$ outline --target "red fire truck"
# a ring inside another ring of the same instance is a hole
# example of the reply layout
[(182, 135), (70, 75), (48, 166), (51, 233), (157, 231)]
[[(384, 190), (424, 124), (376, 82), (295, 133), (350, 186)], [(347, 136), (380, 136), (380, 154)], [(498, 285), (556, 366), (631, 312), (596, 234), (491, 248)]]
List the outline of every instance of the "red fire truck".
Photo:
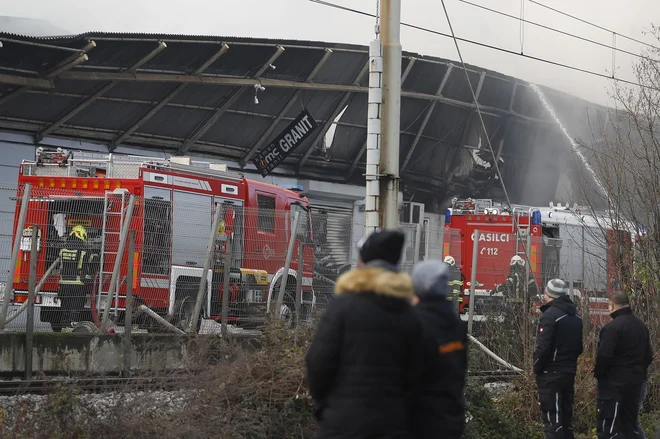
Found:
[[(24, 161), (19, 170), (19, 203), (25, 183), (30, 183), (32, 188), (24, 230), (14, 230), (24, 243), (13, 282), (14, 302), (25, 302), (28, 283), (30, 226), (40, 225), (37, 268), (38, 280), (57, 258), (72, 227), (81, 224), (88, 230), (87, 244), (100, 254), (100, 267), (85, 308), (88, 320), (92, 321), (92, 304), (102, 310), (110, 292), (119, 291), (112, 301), (113, 320), (121, 324), (124, 312), (128, 258), (133, 258), (135, 269), (131, 280), (135, 299), (182, 326), (192, 317), (195, 300), (202, 276), (206, 276), (207, 292), (203, 305), (203, 317), (221, 320), (225, 254), (231, 241), (230, 292), (229, 322), (239, 326), (249, 326), (262, 322), (272, 302), (276, 300), (280, 282), (286, 282), (286, 294), (279, 316), (293, 316), (298, 263), (299, 246), (303, 246), (301, 319), (308, 317), (316, 301), (312, 286), (314, 263), (314, 245), (323, 244), (325, 237), (325, 212), (311, 209), (307, 198), (298, 191), (250, 180), (229, 170), (222, 164), (192, 162), (188, 157), (154, 158), (111, 154), (52, 152), (39, 149), (36, 161)], [(54, 330), (61, 329), (58, 316), (62, 304), (57, 296), (59, 276), (51, 276), (35, 299), (41, 310), (41, 320), (52, 324)], [(136, 231), (135, 254), (124, 252), (117, 285), (111, 286), (111, 276), (118, 253), (120, 236), (131, 194), (137, 197), (129, 227)], [(218, 205), (222, 205), (212, 269), (206, 274), (202, 274), (214, 212)], [(299, 226), (288, 274), (284, 269), (293, 216), (297, 209), (300, 213)], [(17, 208), (14, 229), (19, 222)]]
[(465, 278), (463, 301), (460, 306), (460, 312), (467, 312), (470, 300), (473, 248), (476, 229), (480, 232), (477, 259), (476, 285), (474, 289), (475, 299), (482, 309), (493, 295), (502, 297), (501, 293), (491, 294), (497, 286), (503, 284), (509, 273), (511, 259), (516, 255), (526, 261), (529, 251), (529, 278), (541, 282), (541, 265), (540, 238), (542, 234), (539, 210), (534, 208), (506, 207), (496, 207), (492, 200), (476, 199), (459, 200), (455, 199), (445, 215), (445, 230), (454, 229), (452, 233), (445, 233), (445, 241), (443, 245), (443, 255), (462, 255), (461, 260), (456, 262)]
[(462, 312), (467, 312), (470, 298), (474, 230), (480, 230), (480, 245), (478, 250), (475, 295), (477, 303), (487, 303), (494, 289), (504, 281), (508, 275), (511, 258), (518, 255), (528, 263), (529, 279), (535, 280), (540, 292), (549, 279), (560, 277), (572, 283), (574, 292), (579, 301), (588, 296), (588, 309), (592, 323), (601, 324), (608, 318), (607, 296), (621, 285), (620, 273), (630, 259), (620, 249), (630, 247), (636, 233), (635, 228), (630, 223), (615, 228), (607, 218), (593, 215), (583, 208), (551, 203), (549, 207), (509, 206), (505, 203), (496, 203), (491, 200), (477, 199), (455, 200), (445, 214), (445, 227), (443, 256), (453, 255), (465, 278), (464, 291), (464, 300), (460, 308)]

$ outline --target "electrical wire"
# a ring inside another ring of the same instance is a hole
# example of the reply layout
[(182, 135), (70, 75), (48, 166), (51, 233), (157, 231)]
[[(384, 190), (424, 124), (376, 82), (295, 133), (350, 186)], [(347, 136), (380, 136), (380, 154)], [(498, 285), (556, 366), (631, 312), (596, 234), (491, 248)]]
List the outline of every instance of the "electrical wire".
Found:
[[(459, 37), (455, 37), (457, 41), (463, 42), (497, 51), (540, 62), (606, 79), (643, 88), (660, 92), (660, 88), (658, 88), (637, 82), (589, 70), (547, 59), (524, 54), (508, 49), (477, 41)], [(323, 0), (308, 0), (311, 2), (326, 6), (369, 17), (374, 18), (374, 14), (344, 6), (339, 5)], [(450, 35), (442, 32), (409, 23), (401, 22), (401, 26), (413, 29), (448, 38), (455, 38)]]
[(500, 181), (507, 203), (511, 206), (512, 204), (505, 185), (494, 149), (493, 149), (483, 117), (474, 88), (470, 79), (467, 67), (465, 63), (452, 25), (450, 19), (444, 0), (441, 0), (442, 5), (457, 52), (461, 64), (463, 68), (474, 104), (476, 112), (479, 118), (480, 124), (483, 131), (486, 135), (487, 144), (493, 158), (495, 171)]
[[(502, 176), (497, 157), (487, 130), (474, 88), (470, 78), (469, 73), (461, 52), (444, 0), (441, 0), (442, 7), (459, 57), (470, 90), (481, 127), (485, 136), (487, 145), (492, 155), (494, 168), (500, 183), (507, 202), (509, 206), (513, 206), (507, 190), (506, 185)], [(517, 237), (517, 244), (521, 244), (527, 258), (528, 268), (530, 260), (530, 250), (522, 236), (519, 223), (514, 209), (512, 215)], [(531, 274), (538, 292), (540, 293), (539, 283), (533, 273), (528, 269), (528, 276)], [(530, 224), (527, 226), (531, 227), (531, 218), (529, 218)]]
[(619, 35), (619, 36), (629, 40), (649, 47), (660, 51), (660, 48), (651, 44), (647, 43), (631, 37), (618, 33), (599, 25), (580, 18), (557, 9), (551, 7), (534, 0), (528, 0), (532, 3), (557, 13), (591, 26), (607, 32)]
[[(490, 12), (516, 20), (521, 21), (521, 27), (523, 23), (525, 23), (547, 30), (576, 39), (603, 47), (614, 51), (623, 53), (649, 61), (655, 62), (655, 60), (640, 54), (617, 48), (615, 44), (616, 39), (613, 40), (614, 44), (610, 45), (603, 43), (565, 31), (536, 22), (522, 18), (494, 9), (465, 0), (459, 0), (460, 2)], [(521, 37), (521, 41), (524, 41), (524, 32)], [(521, 54), (522, 52), (522, 42), (521, 43)]]

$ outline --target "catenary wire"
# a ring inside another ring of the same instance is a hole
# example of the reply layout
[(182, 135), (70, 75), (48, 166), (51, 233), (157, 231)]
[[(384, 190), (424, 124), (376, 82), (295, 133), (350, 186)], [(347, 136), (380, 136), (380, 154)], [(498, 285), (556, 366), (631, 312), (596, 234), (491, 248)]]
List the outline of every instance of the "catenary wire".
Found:
[[(495, 170), (507, 202), (509, 206), (513, 206), (507, 190), (506, 185), (502, 176), (497, 157), (491, 142), (483, 117), (473, 85), (470, 79), (468, 70), (463, 58), (448, 12), (444, 0), (441, 0), (442, 7), (450, 30), (455, 47), (465, 75), (480, 123), (482, 129), (485, 135), (487, 145), (491, 153)], [(530, 250), (527, 246), (525, 241), (522, 237), (517, 217), (515, 217), (515, 209), (512, 217), (513, 221), (516, 226), (517, 245), (521, 244), (529, 265), (530, 258)], [(540, 292), (539, 283), (534, 274), (528, 271), (532, 278), (538, 292)], [(530, 219), (530, 228), (531, 226), (531, 217)]]
[[(441, 0), (443, 8), (451, 33), (449, 37), (453, 40), (464, 72), (466, 77), (479, 119), (481, 127), (485, 135), (487, 144), (494, 161), (494, 166), (508, 205), (511, 206), (511, 201), (498, 164), (496, 155), (492, 146), (480, 108), (472, 83), (470, 79), (467, 67), (463, 59), (462, 53), (457, 42), (462, 39), (455, 36), (448, 12), (445, 5), (444, 0)], [(354, 11), (360, 14), (373, 17), (373, 14), (371, 14), (326, 2), (322, 0), (310, 0), (310, 1), (353, 12)], [(520, 230), (516, 227), (516, 233), (519, 239), (518, 240), (522, 246), (529, 260), (529, 251), (524, 240), (520, 240)], [(539, 285), (536, 276), (532, 276), (538, 291)], [(431, 33), (439, 33), (432, 30)], [(412, 27), (410, 24), (406, 26)], [(440, 34), (446, 36), (446, 34)]]
[(649, 47), (660, 51), (660, 48), (651, 44), (642, 41), (622, 34), (611, 30), (599, 25), (586, 20), (551, 7), (537, 1), (533, 0), (528, 0), (532, 3), (557, 13), (568, 17), (604, 31), (615, 34), (619, 36), (629, 40)]
[[(456, 40), (462, 42), (517, 56), (555, 66), (571, 70), (614, 81), (660, 92), (660, 88), (658, 88), (637, 82), (593, 71), (539, 57), (519, 53), (515, 51), (485, 43), (456, 36)], [(374, 18), (375, 14), (339, 5), (323, 0), (308, 0), (311, 2), (357, 14)], [(438, 31), (409, 23), (401, 22), (401, 26), (453, 39), (451, 35)]]
[[(573, 38), (609, 49), (618, 52), (624, 53), (636, 57), (650, 61), (655, 62), (655, 60), (640, 54), (623, 49), (618, 48), (614, 45), (610, 45), (603, 43), (565, 31), (533, 21), (522, 18), (494, 9), (465, 0), (458, 0), (465, 4), (516, 20), (521, 21), (521, 24), (525, 23)], [(521, 54), (522, 52), (522, 42), (521, 44)], [(524, 39), (524, 35), (520, 38)]]

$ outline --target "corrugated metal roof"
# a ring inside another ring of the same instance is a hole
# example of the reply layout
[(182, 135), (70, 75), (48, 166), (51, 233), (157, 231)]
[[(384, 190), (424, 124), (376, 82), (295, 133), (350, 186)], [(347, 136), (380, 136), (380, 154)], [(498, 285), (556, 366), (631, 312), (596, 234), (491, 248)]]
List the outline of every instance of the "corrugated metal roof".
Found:
[[(208, 154), (224, 159), (245, 160), (261, 148), (306, 107), (322, 126), (329, 127), (334, 117), (347, 107), (337, 126), (332, 145), (324, 145), (322, 133), (301, 145), (278, 171), (316, 178), (341, 175), (348, 182), (361, 181), (366, 135), (366, 113), (368, 48), (363, 46), (305, 41), (203, 36), (92, 32), (68, 37), (30, 37), (0, 33), (0, 74), (8, 75), (0, 83), (0, 128), (34, 134), (38, 142), (43, 135), (85, 139), (108, 144), (111, 149), (118, 144), (177, 152)], [(459, 149), (474, 148), (487, 135), (495, 147), (503, 143), (502, 157), (506, 157), (506, 175), (517, 178), (516, 167), (524, 166), (525, 149), (544, 147), (531, 133), (555, 129), (538, 99), (524, 82), (486, 69), (469, 66), (470, 81), (478, 91), (487, 130), (484, 134), (474, 113), (472, 97), (464, 71), (451, 61), (404, 52), (402, 72), (414, 61), (402, 86), (401, 155), (403, 181), (443, 195), (471, 187), (466, 182), (451, 179), (451, 164), (460, 159)], [(257, 95), (259, 103), (255, 103), (253, 84), (259, 82), (267, 88)], [(554, 94), (558, 106), (570, 108), (565, 95)], [(427, 177), (428, 185), (413, 183)]]

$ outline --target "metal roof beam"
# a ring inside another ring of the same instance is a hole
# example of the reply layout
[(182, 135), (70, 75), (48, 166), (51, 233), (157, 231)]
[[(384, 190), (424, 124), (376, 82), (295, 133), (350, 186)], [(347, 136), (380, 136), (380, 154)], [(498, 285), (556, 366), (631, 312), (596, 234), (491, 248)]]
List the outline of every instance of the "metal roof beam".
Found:
[[(478, 131), (484, 130), (484, 135), (488, 137), (488, 133), (485, 130), (485, 126), (482, 126), (481, 121), (481, 117), (476, 111), (472, 111), (469, 115), (463, 132), (462, 134), (460, 143), (450, 152), (450, 159), (446, 162), (449, 164), (447, 182), (448, 186), (451, 182), (455, 174), (455, 161), (461, 148), (466, 142), (470, 132), (471, 124), (473, 118), (477, 117), (478, 121)], [(475, 93), (474, 101), (478, 103), (485, 79), (486, 72), (482, 72)], [(480, 105), (478, 109), (482, 109)]]
[[(242, 87), (234, 93), (234, 94), (223, 106), (215, 111), (211, 116), (190, 138), (185, 141), (179, 150), (177, 155), (181, 155), (186, 153), (218, 120), (224, 113), (228, 109), (239, 99), (246, 89), (245, 87)], [(252, 83), (247, 85), (251, 85), (260, 84), (260, 79), (263, 74), (272, 64), (286, 49), (282, 46), (278, 46), (275, 52), (253, 76)]]
[(510, 99), (508, 110), (511, 112), (513, 112), (513, 108), (515, 101), (516, 94), (518, 85), (518, 82), (514, 82), (512, 93)]
[[(54, 84), (52, 80), (11, 75), (4, 74), (0, 74), (0, 83), (5, 84), (20, 86), (50, 89), (54, 89)], [(4, 99), (4, 95), (0, 100)]]
[(18, 40), (4, 37), (0, 37), (0, 43), (3, 43), (7, 42), (17, 44), (43, 48), (47, 48), (57, 50), (72, 52), (81, 52), (81, 49), (74, 48), (62, 46), (58, 46), (24, 40)]
[[(367, 143), (366, 140), (366, 134), (365, 136), (365, 140), (362, 145), (358, 153), (353, 160), (349, 169), (349, 173), (345, 176), (347, 181), (352, 175), (364, 153), (366, 150)], [(410, 73), (415, 62), (417, 58), (411, 58), (406, 68), (402, 73), (401, 82), (402, 86)], [(404, 92), (402, 90), (402, 97)]]
[(510, 124), (512, 123), (509, 118), (507, 118), (503, 121), (504, 127), (499, 143), (498, 141), (498, 149), (496, 155), (496, 161), (500, 159), (504, 144), (506, 137), (508, 134), (510, 128)]
[[(241, 159), (238, 164), (243, 168), (256, 152), (261, 149), (272, 134), (274, 130), (288, 112), (295, 102), (299, 101), (302, 90), (297, 90), (259, 139)], [(325, 49), (324, 55), (307, 77), (305, 82), (311, 82), (318, 72), (334, 52), (330, 49)]]
[[(113, 149), (131, 137), (136, 130), (150, 119), (161, 109), (165, 106), (177, 95), (185, 88), (187, 84), (180, 84), (147, 113), (121, 135), (112, 141), (110, 149)], [(198, 68), (194, 74), (199, 75), (203, 72), (229, 50), (229, 46), (223, 43), (220, 49)]]
[[(47, 136), (58, 129), (70, 119), (93, 103), (101, 96), (119, 84), (120, 81), (111, 81), (84, 101), (69, 111), (59, 119), (35, 135), (35, 142), (38, 144)], [(127, 70), (131, 73), (134, 72), (140, 67), (164, 50), (167, 46), (164, 42), (160, 41), (155, 49), (154, 49)]]
[[(323, 126), (310, 143), (308, 148), (296, 165), (296, 174), (299, 174), (303, 166), (315, 149), (318, 142), (322, 141), (335, 120), (345, 107), (350, 104), (355, 94), (351, 92), (345, 92), (339, 103), (335, 107)], [(368, 59), (354, 79), (353, 85), (359, 86), (360, 83), (365, 74), (369, 71), (370, 59)]]
[[(200, 76), (180, 74), (137, 73), (107, 72), (69, 71), (58, 76), (62, 79), (88, 81), (108, 80), (150, 82), (193, 83), (226, 86), (253, 86), (257, 84), (273, 88), (290, 88), (307, 90), (338, 92), (368, 93), (368, 87), (356, 85), (326, 84), (263, 78), (264, 79), (212, 76), (204, 75)], [(466, 102), (430, 94), (407, 91), (402, 91), (401, 96), (405, 98), (434, 101), (457, 107), (474, 109), (475, 105), (471, 102)], [(500, 108), (480, 105), (481, 112), (491, 112), (497, 114), (508, 114), (518, 118), (541, 123), (551, 123), (550, 119), (540, 119), (527, 116)]]
[(80, 49), (80, 52), (73, 53), (55, 66), (43, 76), (49, 77), (53, 77), (64, 70), (60, 70), (62, 67), (67, 66), (72, 63), (76, 63), (72, 66), (79, 65), (82, 61), (79, 60), (80, 57), (96, 47), (96, 42), (92, 40), (87, 40), (87, 44)]
[(64, 63), (56, 67), (44, 75), (47, 78), (54, 78), (59, 74), (72, 68), (88, 60), (89, 58), (87, 54), (83, 54), (67, 62), (69, 63)]
[(447, 167), (445, 171), (449, 173), (446, 179), (447, 185), (449, 185), (453, 179), (455, 172), (455, 165), (454, 163), (460, 149), (465, 144), (470, 133), (470, 130), (472, 126), (472, 122), (475, 117), (478, 117), (475, 111), (471, 111), (468, 116), (461, 136), (460, 143), (454, 148), (452, 150), (449, 155), (450, 158), (446, 161)]
[[(43, 79), (49, 80), (66, 71), (88, 60), (87, 52), (95, 47), (96, 43), (93, 41), (88, 40), (87, 44), (80, 49), (66, 48), (69, 51), (74, 53), (56, 65), (50, 70), (43, 75)], [(11, 100), (25, 93), (30, 89), (29, 84), (15, 89), (0, 98), (0, 106)], [(28, 44), (42, 47), (57, 48), (57, 46), (51, 46), (38, 43)], [(20, 43), (20, 41), (3, 39), (5, 41)]]
[[(417, 132), (416, 136), (400, 168), (400, 172), (403, 172), (407, 166), (417, 146), (420, 139), (423, 134), (428, 123), (437, 105), (437, 101), (433, 101), (425, 114), (421, 125)], [(436, 93), (436, 95), (441, 96), (453, 69), (453, 64), (450, 64), (442, 80)]]

